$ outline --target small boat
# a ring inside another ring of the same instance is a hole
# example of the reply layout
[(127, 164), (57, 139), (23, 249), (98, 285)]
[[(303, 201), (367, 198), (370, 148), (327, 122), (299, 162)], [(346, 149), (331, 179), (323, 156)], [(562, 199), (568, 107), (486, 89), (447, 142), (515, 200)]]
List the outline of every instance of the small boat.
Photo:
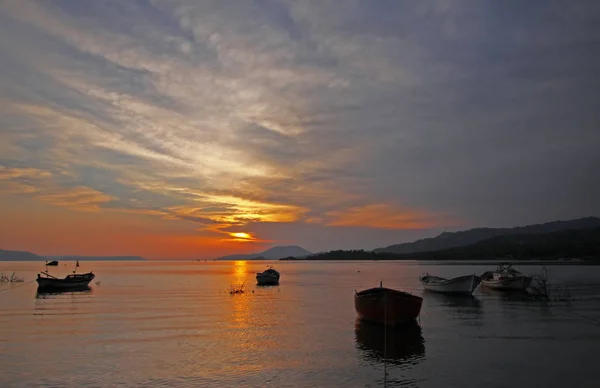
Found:
[(48, 263), (48, 261), (44, 264), (47, 266), (58, 266), (58, 261), (54, 260), (53, 261), (49, 261)]
[(355, 293), (354, 300), (355, 304), (355, 308), (359, 318), (389, 326), (399, 325), (414, 322), (420, 313), (422, 302), (422, 298), (408, 293), (383, 287), (380, 282), (380, 287), (372, 288)]
[(279, 285), (280, 273), (277, 271), (271, 266), (268, 269), (261, 273), (257, 273), (256, 276), (258, 286), (259, 285)]
[(495, 271), (487, 271), (481, 275), (481, 284), (487, 287), (498, 290), (514, 291), (518, 290), (523, 291), (529, 287), (532, 281), (532, 277), (524, 275), (524, 274), (514, 269), (511, 264), (500, 264)]
[(446, 293), (461, 294), (470, 295), (476, 289), (482, 279), (475, 275), (470, 275), (462, 276), (450, 279), (434, 276), (427, 274), (418, 278), (425, 289), (426, 290), (435, 292)]
[[(36, 280), (38, 284), (38, 291), (62, 291), (86, 289), (91, 281), (96, 277), (92, 272), (81, 274), (77, 274), (75, 269), (73, 273), (68, 275), (64, 278), (58, 278), (50, 274), (46, 271), (39, 273)], [(76, 268), (80, 266), (77, 260)]]

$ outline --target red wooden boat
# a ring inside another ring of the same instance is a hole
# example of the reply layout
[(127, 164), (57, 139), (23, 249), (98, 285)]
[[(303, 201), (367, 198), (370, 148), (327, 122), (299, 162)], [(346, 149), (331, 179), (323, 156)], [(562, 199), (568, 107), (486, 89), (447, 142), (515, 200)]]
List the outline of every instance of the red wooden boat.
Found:
[(364, 290), (360, 292), (356, 292), (354, 299), (356, 312), (360, 318), (369, 321), (380, 323), (388, 326), (392, 326), (414, 322), (420, 313), (422, 302), (422, 298), (408, 293), (396, 290), (385, 288), (380, 283), (380, 287)]

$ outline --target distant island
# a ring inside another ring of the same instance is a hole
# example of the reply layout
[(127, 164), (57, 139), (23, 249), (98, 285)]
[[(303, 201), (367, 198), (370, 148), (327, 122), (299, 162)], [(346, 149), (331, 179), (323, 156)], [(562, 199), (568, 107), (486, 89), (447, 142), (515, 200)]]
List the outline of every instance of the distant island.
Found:
[[(499, 229), (483, 228), (451, 233), (443, 233), (434, 238), (419, 240), (413, 243), (400, 244), (371, 251), (357, 250), (338, 250), (309, 256), (304, 260), (496, 260), (500, 259), (515, 260), (551, 260), (596, 262), (600, 263), (600, 218), (589, 217), (583, 219), (568, 221), (560, 221), (544, 224), (513, 228)], [(285, 257), (280, 260), (297, 260), (297, 258)], [(448, 247), (440, 249), (434, 247)]]
[(54, 260), (63, 261), (133, 261), (143, 261), (147, 259), (139, 256), (79, 256), (75, 255), (53, 256), (42, 256), (31, 252), (0, 249), (0, 261), (50, 261)]
[(277, 246), (259, 253), (231, 255), (220, 257), (214, 260), (222, 261), (225, 260), (276, 260), (283, 257), (304, 258), (312, 254), (312, 253), (299, 246)]

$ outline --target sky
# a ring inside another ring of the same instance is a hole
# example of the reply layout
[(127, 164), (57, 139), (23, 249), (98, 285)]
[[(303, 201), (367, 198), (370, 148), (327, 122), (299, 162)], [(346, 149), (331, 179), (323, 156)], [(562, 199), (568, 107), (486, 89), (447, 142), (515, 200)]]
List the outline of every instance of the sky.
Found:
[(149, 258), (204, 259), (235, 253), (259, 252), (274, 245), (299, 245), (314, 252), (336, 249), (371, 249), (471, 227), (505, 227), (600, 215), (600, 5), (597, 1), (509, 0), (504, 1), (298, 0), (131, 0), (70, 1), (2, 0), (0, 6), (0, 248), (32, 251), (40, 254), (139, 255)]

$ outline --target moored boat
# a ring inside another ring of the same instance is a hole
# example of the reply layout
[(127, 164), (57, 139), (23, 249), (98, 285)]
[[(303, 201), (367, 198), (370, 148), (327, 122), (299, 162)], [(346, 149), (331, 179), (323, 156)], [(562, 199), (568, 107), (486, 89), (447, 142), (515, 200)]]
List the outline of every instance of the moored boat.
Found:
[(95, 277), (94, 273), (74, 274), (70, 274), (63, 278), (58, 278), (51, 275), (46, 272), (41, 272), (38, 276), (36, 280), (38, 284), (38, 290), (74, 290), (86, 288)]
[(530, 285), (532, 281), (532, 276), (527, 276), (513, 268), (511, 264), (500, 264), (495, 271), (487, 271), (481, 275), (481, 284), (487, 287), (498, 290), (515, 291), (525, 291)]
[(359, 318), (388, 326), (392, 326), (414, 322), (420, 313), (422, 302), (422, 298), (408, 293), (383, 287), (380, 283), (380, 287), (372, 288), (355, 293), (354, 300), (355, 304), (355, 308)]
[(475, 275), (467, 275), (449, 279), (448, 279), (427, 274), (419, 278), (421, 283), (426, 290), (434, 292), (470, 295), (477, 287), (481, 281), (481, 278)]
[(52, 261), (46, 262), (45, 265), (48, 266), (58, 266), (58, 261), (54, 260)]
[[(72, 273), (61, 279), (49, 274), (47, 270), (39, 273), (36, 280), (38, 284), (38, 291), (62, 291), (73, 290), (86, 289), (91, 281), (96, 277), (92, 272), (80, 274), (76, 274), (76, 270)], [(76, 263), (76, 268), (79, 267), (79, 262)]]
[(268, 269), (261, 273), (257, 273), (256, 276), (258, 286), (259, 285), (279, 285), (280, 273), (273, 268), (274, 267), (269, 267)]

